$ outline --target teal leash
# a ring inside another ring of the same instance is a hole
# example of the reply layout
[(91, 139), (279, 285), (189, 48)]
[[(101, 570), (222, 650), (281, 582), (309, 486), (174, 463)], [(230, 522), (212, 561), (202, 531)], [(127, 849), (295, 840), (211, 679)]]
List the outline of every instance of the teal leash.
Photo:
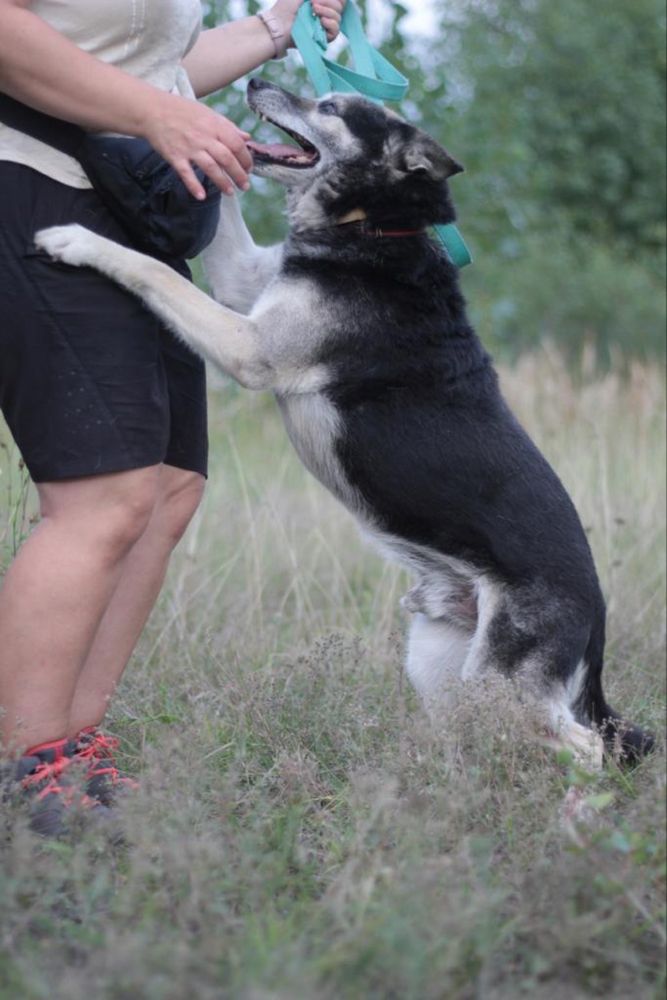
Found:
[(379, 51), (372, 46), (366, 37), (358, 10), (353, 2), (349, 0), (344, 10), (341, 23), (341, 33), (348, 39), (350, 51), (355, 69), (340, 65), (326, 57), (327, 43), (326, 34), (319, 20), (313, 13), (309, 2), (304, 2), (298, 12), (291, 34), (319, 96), (332, 92), (357, 93), (379, 103), (402, 100), (408, 90), (409, 82)]
[[(327, 45), (326, 33), (319, 19), (313, 14), (310, 2), (306, 0), (299, 9), (292, 30), (292, 38), (300, 53), (315, 90), (319, 97), (331, 92), (356, 93), (380, 104), (386, 101), (398, 102), (404, 98), (410, 82), (371, 44), (366, 36), (358, 9), (352, 0), (346, 3), (341, 22), (341, 32), (347, 39), (354, 69), (339, 64), (326, 57)], [(454, 265), (460, 269), (472, 263), (472, 256), (457, 226), (453, 224), (432, 226), (436, 236)]]

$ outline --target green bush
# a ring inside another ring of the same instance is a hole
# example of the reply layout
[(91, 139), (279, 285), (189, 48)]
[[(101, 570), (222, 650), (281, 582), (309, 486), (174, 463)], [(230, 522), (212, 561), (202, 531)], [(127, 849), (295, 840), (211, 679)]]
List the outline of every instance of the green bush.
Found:
[(533, 234), (522, 237), (500, 239), (497, 252), (482, 252), (476, 265), (464, 274), (464, 286), (470, 300), (472, 316), (487, 347), (500, 357), (511, 358), (526, 349), (532, 349), (548, 341), (555, 343), (573, 364), (578, 365), (584, 355), (595, 358), (600, 367), (621, 366), (630, 358), (646, 360), (662, 356), (664, 349), (664, 334), (667, 317), (660, 279), (642, 262), (630, 259), (616, 247), (561, 231), (547, 236)]

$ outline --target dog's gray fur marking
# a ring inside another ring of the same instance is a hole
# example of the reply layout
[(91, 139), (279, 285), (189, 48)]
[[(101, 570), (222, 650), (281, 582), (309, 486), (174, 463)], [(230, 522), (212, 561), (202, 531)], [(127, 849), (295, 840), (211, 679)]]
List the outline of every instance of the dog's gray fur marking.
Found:
[(335, 445), (339, 430), (339, 419), (336, 409), (325, 396), (317, 392), (294, 395), (282, 394), (277, 397), (288, 434), (305, 467), (352, 512), (364, 517), (364, 505), (361, 498), (348, 481), (337, 457)]
[[(239, 313), (249, 314), (256, 301), (260, 291), (269, 287), (279, 273), (282, 256), (282, 245), (261, 249), (252, 240), (242, 217), (239, 204), (236, 198), (228, 198), (223, 202), (221, 210), (224, 214), (224, 225), (220, 225), (215, 238), (202, 257), (205, 276), (214, 299)], [(234, 252), (229, 254), (229, 247), (234, 247)]]

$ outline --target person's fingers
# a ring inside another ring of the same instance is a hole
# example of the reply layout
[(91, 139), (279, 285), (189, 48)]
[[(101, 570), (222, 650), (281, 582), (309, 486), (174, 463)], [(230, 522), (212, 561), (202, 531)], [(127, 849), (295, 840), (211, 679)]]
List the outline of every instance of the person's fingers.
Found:
[(147, 138), (172, 165), (191, 194), (198, 199), (205, 197), (205, 191), (192, 169), (192, 164), (196, 164), (226, 194), (233, 194), (233, 182), (244, 191), (249, 187), (248, 175), (253, 166), (252, 156), (247, 147), (248, 133), (238, 128), (233, 122), (209, 108), (178, 97), (172, 97), (169, 107), (171, 114), (167, 120), (156, 116), (153, 134), (147, 134)]
[(322, 0), (322, 2), (313, 2), (313, 11), (319, 18), (326, 17), (334, 20), (340, 22), (342, 16), (344, 5), (340, 0)]
[(319, 18), (327, 34), (328, 40), (331, 41), (337, 36), (340, 30), (340, 24), (343, 7), (341, 0), (325, 0), (325, 2), (318, 3), (313, 2), (313, 11)]
[(206, 151), (202, 151), (193, 158), (193, 162), (197, 164), (204, 172), (218, 187), (224, 194), (229, 195), (233, 194), (234, 188), (229, 176), (212, 155)]
[(344, 4), (343, 0), (312, 0), (312, 7), (314, 11), (318, 16), (322, 13), (330, 13), (331, 16), (338, 17), (342, 16), (345, 4)]
[(216, 127), (216, 138), (223, 146), (227, 147), (246, 172), (252, 168), (253, 162), (246, 144), (250, 137), (249, 133), (241, 131), (231, 122), (223, 116), (217, 116)]
[[(242, 190), (247, 190), (249, 186), (248, 172), (252, 165), (252, 158), (248, 150), (243, 145), (244, 161), (250, 163), (247, 169), (243, 166), (233, 151), (223, 142), (219, 141), (211, 144), (203, 154), (210, 157), (218, 168), (222, 171)], [(219, 180), (219, 176), (213, 176), (198, 156), (194, 159), (217, 184)]]
[(172, 165), (180, 177), (189, 193), (198, 200), (203, 200), (206, 196), (206, 192), (196, 176), (189, 161), (181, 159), (176, 159), (172, 161)]
[(338, 36), (340, 29), (340, 22), (325, 18), (323, 18), (322, 23), (326, 33), (329, 42), (333, 41)]
[(218, 137), (218, 141), (229, 150), (233, 157), (237, 160), (241, 167), (246, 173), (252, 169), (253, 163), (252, 157), (247, 147), (247, 142), (250, 138), (249, 134), (244, 136), (240, 134), (230, 141), (225, 134)]

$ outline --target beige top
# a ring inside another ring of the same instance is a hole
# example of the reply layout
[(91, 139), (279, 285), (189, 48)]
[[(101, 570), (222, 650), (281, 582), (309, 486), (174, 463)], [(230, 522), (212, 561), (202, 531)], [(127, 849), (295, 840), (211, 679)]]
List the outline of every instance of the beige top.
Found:
[[(201, 28), (202, 12), (200, 0), (32, 0), (29, 9), (88, 53), (152, 84), (162, 90), (194, 97), (188, 78), (180, 62), (195, 42)], [(27, 165), (62, 183), (79, 188), (89, 188), (90, 184), (78, 161), (29, 136), (14, 130), (0, 123), (0, 159)]]

